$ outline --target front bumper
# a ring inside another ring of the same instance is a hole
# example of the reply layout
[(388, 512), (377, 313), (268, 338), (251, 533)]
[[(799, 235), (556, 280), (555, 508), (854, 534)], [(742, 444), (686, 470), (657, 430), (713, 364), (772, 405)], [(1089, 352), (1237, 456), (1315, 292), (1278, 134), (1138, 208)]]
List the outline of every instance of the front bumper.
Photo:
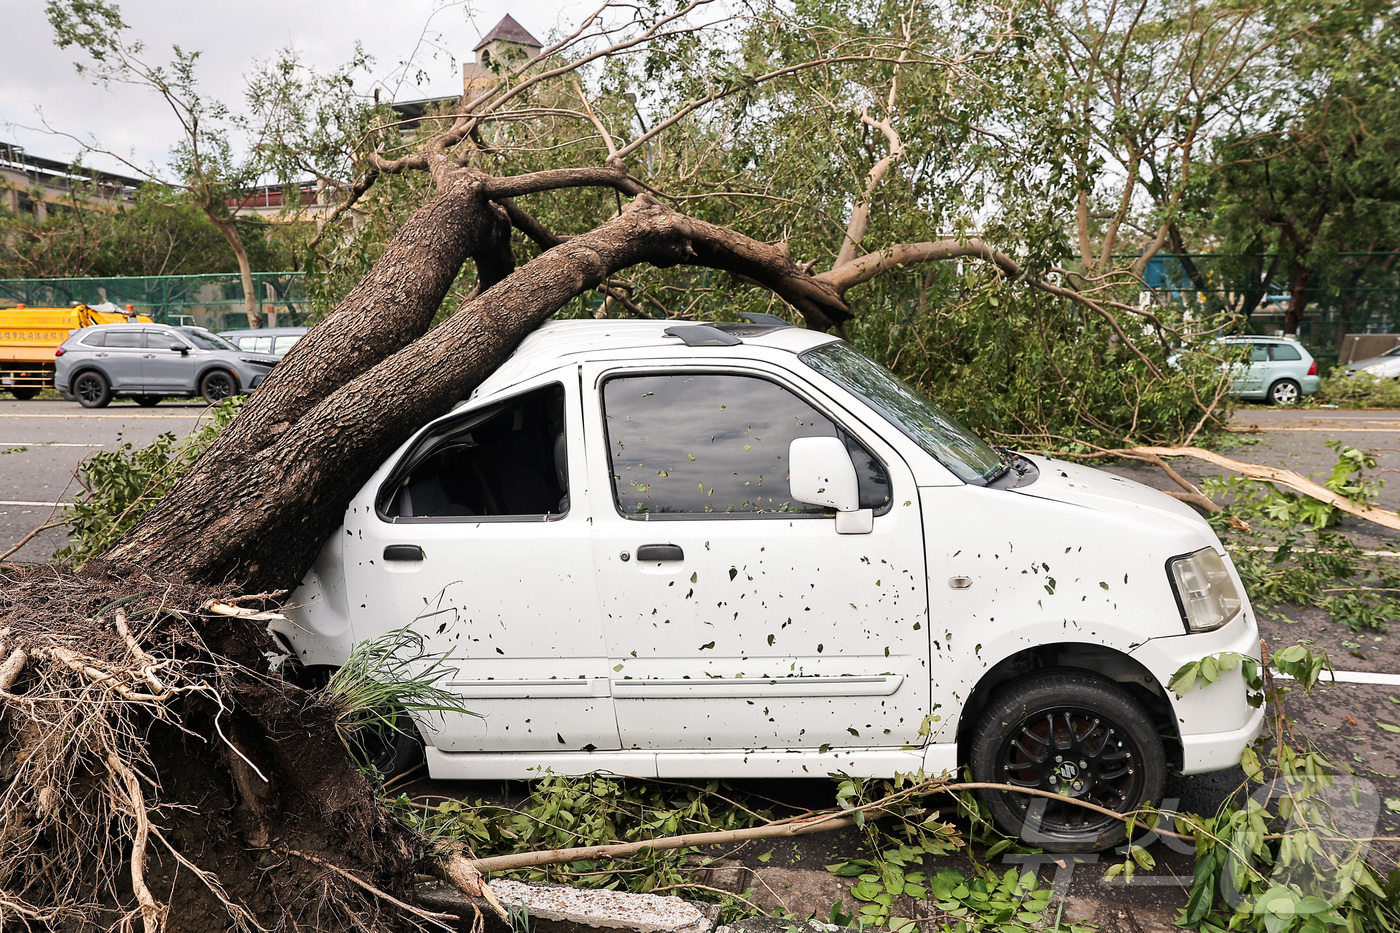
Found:
[[(1201, 773), (1236, 766), (1244, 748), (1258, 735), (1264, 719), (1264, 707), (1251, 707), (1241, 668), (1237, 665), (1233, 670), (1223, 671), (1215, 683), (1196, 686), (1181, 697), (1168, 693), (1183, 751), (1183, 774)], [(1232, 621), (1216, 631), (1150, 639), (1131, 653), (1165, 687), (1178, 669), (1187, 663), (1228, 652), (1259, 659), (1260, 653), (1258, 629), (1246, 602), (1246, 608)]]
[(1210, 772), (1234, 767), (1239, 764), (1241, 754), (1245, 747), (1259, 735), (1265, 720), (1265, 708), (1262, 703), (1258, 708), (1253, 709), (1244, 726), (1228, 732), (1182, 735), (1181, 739), (1183, 754), (1183, 774), (1190, 774)]

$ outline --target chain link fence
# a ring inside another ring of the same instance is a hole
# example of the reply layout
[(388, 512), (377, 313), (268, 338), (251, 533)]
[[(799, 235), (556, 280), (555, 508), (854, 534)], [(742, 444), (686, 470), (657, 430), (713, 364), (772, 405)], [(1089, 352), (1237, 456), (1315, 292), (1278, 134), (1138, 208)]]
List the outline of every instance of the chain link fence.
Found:
[[(1324, 366), (1373, 354), (1368, 350), (1355, 353), (1359, 347), (1391, 346), (1400, 341), (1400, 253), (1340, 253), (1332, 273), (1314, 277), (1305, 295), (1306, 304), (1299, 328), (1298, 338)], [(1277, 267), (1274, 256), (1264, 255), (1245, 259), (1208, 254), (1158, 254), (1144, 272), (1145, 284), (1162, 300), (1201, 309), (1202, 314), (1228, 310), (1247, 313), (1246, 334), (1281, 335), (1290, 298), (1286, 278), (1268, 273)], [(1365, 335), (1392, 335), (1397, 337), (1365, 341)]]
[[(159, 322), (200, 326), (215, 331), (248, 328), (240, 276), (235, 274), (134, 277), (86, 278), (0, 279), (0, 308), (22, 305), (30, 307), (65, 307), (78, 302), (92, 307), (107, 301), (126, 309), (127, 305)], [(305, 326), (310, 322), (311, 306), (303, 273), (254, 273), (253, 278), (258, 311), (264, 326)]]

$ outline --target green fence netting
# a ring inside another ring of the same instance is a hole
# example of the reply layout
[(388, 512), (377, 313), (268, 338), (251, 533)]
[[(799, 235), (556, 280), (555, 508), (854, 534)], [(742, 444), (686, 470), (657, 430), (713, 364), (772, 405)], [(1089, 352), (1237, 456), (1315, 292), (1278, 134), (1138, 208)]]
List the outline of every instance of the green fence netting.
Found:
[[(216, 331), (249, 327), (244, 305), (243, 290), (238, 273), (205, 275), (91, 278), (0, 279), (0, 308), (23, 304), (29, 307), (65, 307), (77, 302), (93, 306), (109, 301), (123, 308), (129, 305), (157, 321), (174, 324), (192, 324)], [(302, 272), (254, 273), (253, 277), (257, 306), (264, 326), (301, 326), (309, 322), (311, 307)]]
[[(1336, 360), (1342, 341), (1347, 335), (1400, 333), (1400, 253), (1340, 253), (1332, 271), (1310, 281), (1298, 337), (1311, 353), (1324, 363)], [(1264, 255), (1245, 260), (1211, 254), (1158, 254), (1145, 271), (1143, 280), (1159, 301), (1175, 302), (1206, 312), (1227, 308), (1239, 310), (1246, 300), (1258, 299), (1249, 312), (1245, 329), (1247, 333), (1265, 335), (1282, 333), (1289, 297), (1287, 282), (1281, 275), (1267, 280), (1261, 271), (1270, 269), (1274, 256)]]

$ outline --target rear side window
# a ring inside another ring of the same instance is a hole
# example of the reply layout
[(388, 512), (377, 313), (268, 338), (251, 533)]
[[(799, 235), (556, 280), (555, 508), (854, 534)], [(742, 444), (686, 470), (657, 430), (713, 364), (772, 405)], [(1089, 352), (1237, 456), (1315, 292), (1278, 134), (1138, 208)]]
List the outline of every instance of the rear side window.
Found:
[(405, 468), (398, 469), (380, 493), (378, 510), (381, 517), (390, 521), (476, 520), (505, 517), (536, 520), (569, 511), (563, 387), (555, 383), (445, 426), (409, 455)]
[(101, 347), (105, 346), (106, 331), (94, 331), (83, 336), (81, 342), (84, 346), (95, 347)]
[(1263, 362), (1268, 360), (1268, 355), (1267, 346), (1251, 344), (1249, 347), (1249, 362)]
[(798, 437), (839, 436), (847, 443), (860, 481), (861, 507), (884, 511), (889, 507), (890, 481), (884, 466), (822, 413), (782, 386), (760, 377), (696, 373), (615, 377), (604, 383), (603, 398), (609, 456), (616, 504), (622, 515), (663, 518), (669, 515), (760, 514), (822, 514), (826, 508), (791, 500), (787, 461), (790, 442)]
[(141, 348), (144, 344), (142, 331), (133, 330), (107, 331), (105, 346), (109, 348)]
[(1271, 346), (1273, 361), (1298, 361), (1302, 358), (1298, 348), (1285, 344), (1276, 344)]

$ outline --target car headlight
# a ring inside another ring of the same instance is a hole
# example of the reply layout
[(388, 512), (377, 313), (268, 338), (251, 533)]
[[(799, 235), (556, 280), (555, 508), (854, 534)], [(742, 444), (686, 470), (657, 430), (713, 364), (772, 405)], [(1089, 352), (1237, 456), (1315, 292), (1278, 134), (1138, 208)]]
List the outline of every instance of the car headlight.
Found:
[(1383, 375), (1388, 368), (1388, 364), (1384, 363), (1377, 363), (1364, 367), (1361, 371), (1378, 376)]
[(1242, 599), (1221, 556), (1213, 547), (1207, 547), (1191, 554), (1177, 557), (1168, 560), (1168, 570), (1179, 606), (1188, 632), (1204, 632), (1219, 628), (1236, 616), (1242, 607)]

